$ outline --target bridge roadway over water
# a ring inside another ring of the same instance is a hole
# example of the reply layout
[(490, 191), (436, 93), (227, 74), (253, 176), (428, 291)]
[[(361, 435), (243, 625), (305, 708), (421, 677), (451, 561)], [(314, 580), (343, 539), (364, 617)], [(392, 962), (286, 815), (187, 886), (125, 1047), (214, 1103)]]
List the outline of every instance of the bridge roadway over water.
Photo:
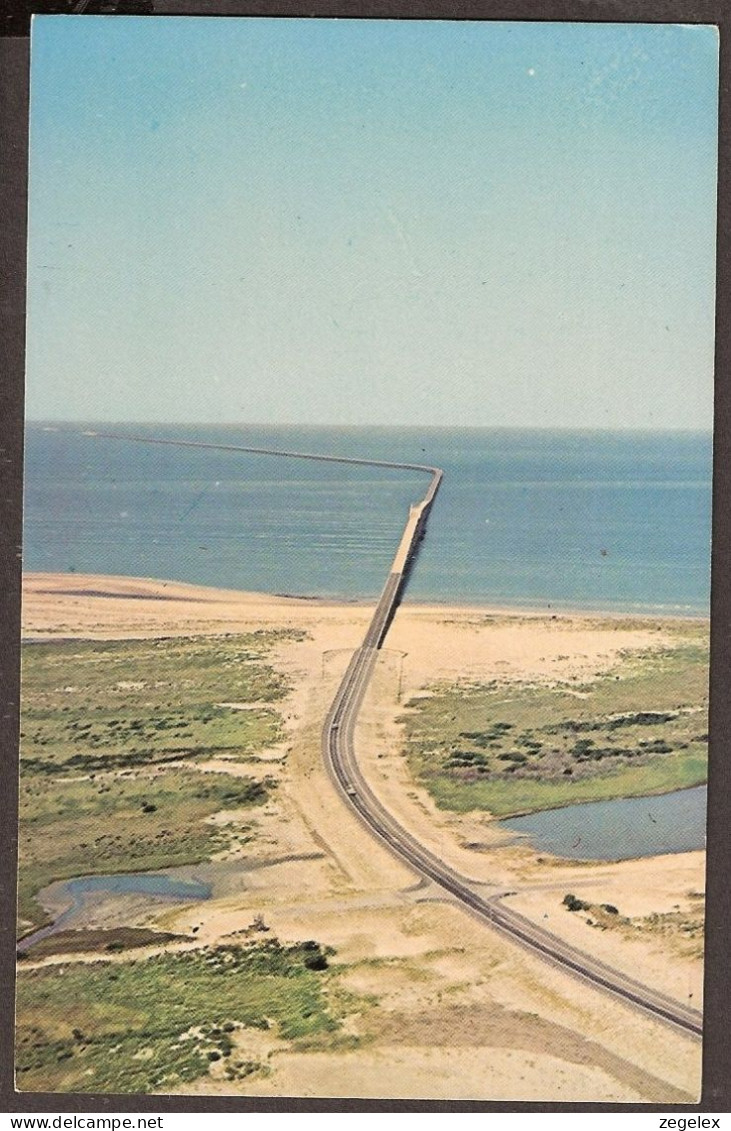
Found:
[(500, 902), (505, 893), (479, 891), (487, 885), (472, 882), (427, 849), (393, 817), (378, 799), (361, 773), (356, 755), (355, 733), (358, 716), (382, 645), (398, 605), (442, 478), (443, 470), (430, 466), (209, 443), (124, 436), (94, 431), (87, 434), (141, 442), (207, 448), (429, 473), (431, 482), (423, 499), (410, 507), (408, 518), (390, 571), (362, 644), (355, 650), (326, 717), (322, 734), (323, 757), (330, 776), (341, 796), (373, 836), (423, 878), (432, 881), (475, 916), (548, 961), (695, 1038), (702, 1035), (702, 1013), (631, 978), (558, 938)]

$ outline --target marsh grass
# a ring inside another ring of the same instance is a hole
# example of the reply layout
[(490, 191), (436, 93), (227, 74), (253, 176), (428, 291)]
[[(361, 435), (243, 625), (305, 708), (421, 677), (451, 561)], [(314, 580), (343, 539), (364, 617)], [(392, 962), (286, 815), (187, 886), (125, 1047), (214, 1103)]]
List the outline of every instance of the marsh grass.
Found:
[(131, 927), (118, 927), (106, 929), (61, 930), (38, 941), (26, 951), (18, 955), (19, 962), (27, 962), (55, 954), (94, 953), (116, 953), (145, 946), (160, 946), (166, 943), (184, 941), (188, 937), (163, 931)]
[(19, 853), (19, 915), (23, 935), (49, 921), (48, 917), (33, 896), (53, 881), (82, 875), (145, 871), (201, 862), (227, 843), (226, 833), (203, 821), (216, 811), (260, 804), (266, 800), (274, 783), (218, 774), (171, 770), (150, 775), (89, 781), (23, 777), (21, 784)]
[[(287, 694), (288, 682), (265, 661), (270, 649), (284, 637), (301, 638), (299, 633), (274, 631), (243, 636), (142, 641), (66, 642), (27, 645), (23, 650), (21, 751), (25, 766), (35, 772), (54, 775), (101, 771), (234, 752), (247, 756), (282, 739), (281, 720), (273, 706)], [(255, 707), (244, 711), (220, 705), (231, 701)]]
[[(65, 642), (26, 645), (23, 650), (20, 797), (19, 928), (24, 934), (49, 920), (34, 896), (50, 882), (80, 875), (140, 871), (200, 862), (227, 843), (226, 832), (203, 822), (216, 811), (263, 804), (275, 785), (273, 777), (260, 780), (196, 771), (197, 761), (222, 754), (235, 760), (251, 760), (284, 735), (276, 705), (288, 691), (288, 683), (267, 661), (272, 648), (284, 638), (299, 639), (302, 633), (277, 631), (234, 636), (143, 641)], [(234, 710), (220, 706), (224, 701), (253, 706), (252, 710)]]
[(181, 953), (161, 954), (141, 961), (80, 963), (24, 970), (19, 973), (16, 1078), (20, 1090), (145, 1093), (152, 1091), (175, 1091), (177, 1085), (205, 1075), (213, 1063), (229, 1079), (259, 1070), (259, 1063), (240, 1059), (236, 1047), (236, 1033), (245, 1028), (274, 1029), (276, 1036), (296, 1043), (314, 1041), (322, 1048), (337, 1039), (341, 1016), (349, 1001), (340, 993), (335, 1003), (329, 1001), (326, 952), (315, 942), (282, 945), (277, 939), (244, 946), (219, 946)]
[(441, 807), (458, 811), (481, 809), (505, 816), (586, 801), (662, 793), (699, 784), (706, 780), (708, 659), (707, 631), (702, 625), (675, 626), (671, 647), (623, 655), (611, 671), (592, 682), (547, 686), (511, 683), (452, 685), (434, 688), (431, 697), (412, 699), (404, 716), (407, 758), (413, 772)]

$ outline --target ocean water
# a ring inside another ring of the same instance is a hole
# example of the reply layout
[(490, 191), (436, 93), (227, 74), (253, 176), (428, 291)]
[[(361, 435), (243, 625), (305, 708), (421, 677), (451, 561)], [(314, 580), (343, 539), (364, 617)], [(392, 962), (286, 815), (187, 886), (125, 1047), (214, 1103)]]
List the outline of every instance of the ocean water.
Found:
[(438, 465), (446, 472), (407, 591), (407, 600), (679, 614), (707, 614), (709, 605), (711, 466), (711, 434), (489, 429), (433, 429), (178, 425), (29, 425), (26, 436), (24, 569), (145, 576), (267, 592), (350, 598), (374, 598), (380, 591), (401, 534), (409, 504), (422, 496), (429, 478), (419, 473), (151, 444), (83, 435), (81, 430), (96, 428), (123, 434), (252, 446)]

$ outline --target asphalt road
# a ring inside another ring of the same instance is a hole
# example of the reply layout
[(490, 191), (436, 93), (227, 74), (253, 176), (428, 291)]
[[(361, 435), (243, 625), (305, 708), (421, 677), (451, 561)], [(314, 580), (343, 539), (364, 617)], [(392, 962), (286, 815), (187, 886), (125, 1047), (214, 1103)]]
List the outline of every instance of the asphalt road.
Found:
[(646, 986), (564, 942), (500, 902), (506, 893), (493, 888), (489, 893), (438, 858), (407, 831), (379, 801), (360, 772), (355, 749), (355, 732), (358, 715), (382, 644), (403, 591), (410, 562), (423, 533), (430, 508), (442, 478), (438, 469), (423, 469), (433, 472), (429, 491), (421, 505), (411, 509), (404, 536), (411, 541), (405, 554), (403, 539), (395, 560), (406, 567), (390, 572), (362, 645), (355, 651), (326, 718), (322, 738), (324, 762), (339, 792), (374, 836), (421, 877), (432, 881), (477, 917), (545, 959), (695, 1038), (702, 1035), (702, 1013)]

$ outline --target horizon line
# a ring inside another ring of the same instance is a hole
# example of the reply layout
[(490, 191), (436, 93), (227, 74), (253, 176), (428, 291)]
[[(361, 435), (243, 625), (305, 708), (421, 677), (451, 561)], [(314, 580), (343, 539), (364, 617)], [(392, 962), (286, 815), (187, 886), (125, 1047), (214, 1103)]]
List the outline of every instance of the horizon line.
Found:
[(83, 426), (156, 427), (253, 428), (308, 429), (330, 429), (360, 431), (371, 429), (390, 431), (466, 431), (470, 432), (485, 431), (585, 432), (640, 433), (700, 433), (713, 435), (715, 424), (692, 426), (668, 425), (657, 426), (645, 425), (629, 425), (615, 426), (603, 424), (580, 425), (540, 424), (422, 424), (418, 423), (402, 424), (366, 422), (357, 423), (272, 421), (153, 420), (149, 419), (131, 420), (120, 420), (96, 418), (63, 419), (55, 418), (27, 417), (24, 421), (25, 426), (41, 426), (62, 429)]

